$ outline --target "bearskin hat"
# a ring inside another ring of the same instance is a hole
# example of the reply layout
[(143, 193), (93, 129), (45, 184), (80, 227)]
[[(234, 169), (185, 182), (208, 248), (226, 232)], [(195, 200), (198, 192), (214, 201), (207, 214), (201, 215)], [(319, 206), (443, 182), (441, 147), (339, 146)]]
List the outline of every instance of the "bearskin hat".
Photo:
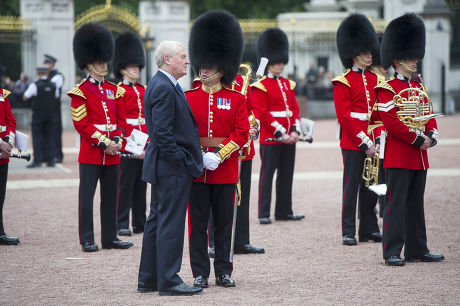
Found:
[(76, 32), (73, 39), (73, 46), (74, 58), (79, 68), (84, 69), (86, 65), (98, 61), (109, 62), (113, 56), (114, 45), (112, 33), (104, 26), (98, 23), (90, 23), (83, 24)]
[(353, 13), (343, 20), (338, 29), (336, 38), (338, 51), (341, 62), (345, 68), (351, 68), (353, 64), (353, 58), (364, 52), (371, 52), (374, 57), (377, 54), (379, 49), (379, 45), (375, 30), (368, 18), (361, 14), (357, 13)]
[(113, 62), (113, 67), (115, 76), (120, 79), (123, 77), (119, 70), (126, 68), (129, 65), (137, 65), (140, 69), (144, 68), (145, 64), (145, 58), (144, 49), (142, 43), (137, 35), (131, 32), (126, 32), (119, 35), (115, 40), (115, 50)]
[(243, 53), (243, 34), (240, 26), (235, 17), (228, 12), (223, 10), (213, 10), (205, 13), (198, 17), (194, 23), (191, 30), (189, 44), (189, 52), (191, 65), (195, 73), (198, 75), (201, 68), (208, 68), (217, 67), (219, 72), (223, 73), (221, 83), (229, 87), (238, 73)]
[(381, 65), (380, 54), (380, 47), (382, 40), (383, 36), (383, 32), (378, 32), (376, 33), (379, 43), (379, 47), (376, 54), (374, 55), (373, 53), (372, 59), (373, 63), (371, 64), (374, 66), (379, 66)]
[(268, 60), (268, 65), (279, 63), (287, 64), (289, 60), (289, 45), (287, 36), (284, 31), (278, 28), (270, 28), (263, 31), (257, 40), (257, 58), (266, 57)]
[(423, 59), (425, 52), (426, 37), (424, 21), (414, 13), (406, 13), (390, 22), (385, 30), (381, 45), (380, 55), (382, 66), (387, 69), (392, 65), (394, 60), (415, 59)]

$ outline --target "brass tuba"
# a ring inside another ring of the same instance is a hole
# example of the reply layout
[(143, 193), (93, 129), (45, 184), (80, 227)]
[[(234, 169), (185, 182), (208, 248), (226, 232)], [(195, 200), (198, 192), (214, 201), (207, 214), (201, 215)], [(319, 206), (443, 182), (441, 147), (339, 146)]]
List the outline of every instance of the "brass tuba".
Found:
[(385, 195), (388, 187), (384, 184), (378, 184), (379, 164), (379, 156), (376, 152), (373, 157), (366, 157), (364, 161), (363, 171), (362, 174), (362, 178), (365, 182), (365, 186), (378, 195)]
[(401, 122), (410, 128), (422, 132), (424, 131), (424, 127), (430, 119), (443, 116), (442, 114), (434, 114), (433, 112), (431, 100), (423, 86), (422, 89), (416, 88), (407, 88), (402, 90), (397, 94), (393, 98), (394, 105), (398, 108), (396, 115)]

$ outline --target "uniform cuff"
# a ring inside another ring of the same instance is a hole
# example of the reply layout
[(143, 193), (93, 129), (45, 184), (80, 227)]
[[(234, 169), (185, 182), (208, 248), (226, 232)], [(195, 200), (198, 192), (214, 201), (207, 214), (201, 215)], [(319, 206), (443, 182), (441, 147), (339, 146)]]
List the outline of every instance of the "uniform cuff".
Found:
[(425, 139), (423, 136), (419, 135), (418, 135), (412, 143), (412, 145), (413, 145), (420, 148), (424, 143)]

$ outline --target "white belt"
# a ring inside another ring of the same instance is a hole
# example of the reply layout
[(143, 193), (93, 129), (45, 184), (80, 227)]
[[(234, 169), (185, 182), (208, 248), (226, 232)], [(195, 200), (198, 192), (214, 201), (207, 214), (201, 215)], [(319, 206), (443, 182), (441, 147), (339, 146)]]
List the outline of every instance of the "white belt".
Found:
[(108, 131), (112, 131), (116, 130), (117, 127), (116, 124), (108, 124), (110, 125), (104, 124), (94, 124), (95, 127), (101, 131), (108, 132)]
[(126, 121), (128, 124), (136, 126), (139, 125), (144, 125), (145, 123), (145, 119), (143, 118), (127, 118)]
[(274, 117), (292, 117), (293, 114), (292, 111), (288, 110), (290, 111), (271, 111), (270, 114)]
[(367, 121), (368, 119), (368, 115), (367, 113), (363, 113), (351, 112), (350, 115), (351, 118), (360, 119), (358, 120)]
[(6, 126), (0, 126), (0, 132), (6, 132), (7, 128)]

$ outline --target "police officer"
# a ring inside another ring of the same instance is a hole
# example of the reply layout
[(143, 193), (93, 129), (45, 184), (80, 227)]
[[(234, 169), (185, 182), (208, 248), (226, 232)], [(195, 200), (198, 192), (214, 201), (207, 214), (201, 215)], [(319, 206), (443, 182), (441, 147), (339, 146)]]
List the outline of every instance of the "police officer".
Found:
[(32, 98), (32, 138), (34, 153), (33, 162), (26, 166), (30, 168), (40, 167), (43, 162), (46, 162), (48, 167), (54, 167), (55, 163), (55, 148), (56, 134), (58, 122), (58, 116), (56, 106), (56, 100), (59, 96), (59, 91), (54, 84), (49, 80), (48, 75), (49, 70), (48, 66), (43, 65), (36, 67), (38, 81), (31, 83), (23, 95), (23, 100), (26, 101)]
[(101, 232), (102, 248), (111, 249), (129, 249), (133, 244), (127, 241), (122, 241), (117, 238), (117, 221), (116, 217), (117, 207), (120, 156), (117, 154), (122, 144), (122, 137), (126, 128), (126, 117), (124, 107), (121, 98), (126, 90), (103, 79), (107, 73), (107, 62), (111, 60), (114, 48), (112, 34), (108, 29), (97, 23), (87, 23), (76, 31), (73, 41), (73, 47), (74, 57), (79, 68), (88, 72), (88, 76), (67, 93), (71, 99), (71, 110), (73, 123), (76, 130), (80, 135), (80, 150), (78, 160), (80, 164), (79, 210), (79, 227), (80, 243), (84, 252), (94, 252), (99, 250), (94, 241), (93, 218), (93, 200), (98, 180), (100, 181), (101, 197)]
[(241, 28), (234, 16), (225, 11), (209, 11), (198, 18), (192, 27), (189, 46), (191, 66), (201, 79), (202, 85), (185, 93), (197, 122), (203, 154), (204, 170), (202, 176), (193, 181), (189, 206), (190, 230), (190, 255), (192, 271), (195, 278), (194, 286), (207, 288), (210, 271), (210, 264), (207, 248), (207, 230), (210, 208), (213, 214), (215, 251), (214, 268), (216, 279), (216, 285), (224, 287), (234, 287), (235, 283), (231, 276), (233, 265), (230, 260), (231, 252), (231, 237), (235, 198), (236, 184), (238, 180), (238, 152), (248, 140), (249, 124), (244, 95), (231, 89), (231, 85), (237, 74), (242, 57), (243, 39)]
[[(424, 194), (426, 182), (427, 171), (429, 167), (427, 150), (437, 144), (438, 135), (437, 124), (434, 118), (427, 120), (425, 125), (418, 127), (403, 123), (396, 113), (402, 111), (395, 102), (410, 98), (408, 92), (415, 94), (415, 90), (419, 90), (425, 94), (427, 93), (419, 75), (416, 75), (418, 61), (423, 59), (425, 52), (425, 27), (421, 18), (412, 13), (408, 13), (391, 21), (385, 31), (381, 47), (381, 61), (384, 68), (394, 67), (396, 72), (387, 82), (380, 83), (375, 89), (378, 100), (379, 114), (388, 133), (385, 149), (384, 167), (386, 171), (386, 183), (388, 187), (388, 194), (385, 198), (383, 221), (383, 255), (386, 265), (393, 266), (401, 266), (408, 262), (420, 261), (427, 262), (435, 262), (444, 260), (444, 255), (431, 253), (427, 246), (427, 241), (424, 210)], [(405, 260), (400, 257), (404, 245)], [(404, 122), (411, 122), (410, 118), (404, 118)], [(401, 99), (393, 100), (397, 94)], [(408, 87), (414, 91), (407, 91)], [(420, 101), (426, 101), (423, 97)]]
[(3, 207), (5, 198), (8, 173), (9, 154), (14, 145), (15, 139), (16, 121), (12, 113), (8, 96), (12, 93), (7, 90), (0, 88), (0, 245), (16, 245), (20, 242), (18, 238), (6, 235), (3, 225)]
[(375, 98), (373, 89), (377, 83), (377, 76), (368, 69), (372, 62), (372, 55), (377, 53), (379, 44), (374, 28), (370, 22), (364, 15), (355, 13), (347, 17), (340, 25), (337, 32), (337, 43), (340, 59), (347, 70), (341, 75), (332, 80), (334, 87), (334, 101), (337, 117), (340, 127), (340, 145), (342, 153), (344, 169), (343, 175), (342, 210), (342, 244), (347, 245), (356, 245), (355, 231), (356, 213), (356, 204), (359, 190), (358, 206), (360, 211), (359, 240), (363, 242), (371, 240), (378, 243), (382, 239), (377, 222), (377, 218), (374, 210), (377, 202), (377, 195), (365, 187), (365, 182), (361, 177), (365, 158), (368, 156), (372, 158), (380, 146), (375, 144), (375, 139), (373, 135), (368, 133), (368, 120)]
[(63, 158), (62, 145), (62, 127), (61, 104), (61, 99), (62, 89), (64, 82), (64, 77), (62, 73), (55, 69), (55, 65), (57, 61), (57, 59), (49, 54), (45, 54), (43, 63), (49, 67), (48, 80), (55, 84), (56, 88), (60, 95), (56, 98), (55, 105), (56, 109), (54, 113), (57, 117), (57, 123), (56, 130), (54, 134), (56, 138), (55, 139), (55, 159), (56, 163), (62, 163)]
[[(134, 34), (130, 32), (126, 32), (119, 35), (115, 41), (115, 53), (113, 62), (114, 72), (117, 78), (123, 80), (118, 85), (125, 90), (123, 98), (127, 119), (126, 132), (128, 138), (134, 130), (138, 130), (144, 133), (147, 133), (143, 109), (143, 104), (145, 87), (137, 82), (140, 77), (140, 71), (145, 65), (145, 57), (143, 47), (139, 38)], [(141, 179), (142, 175), (144, 151), (136, 159), (127, 158), (121, 158), (121, 164), (120, 187), (118, 213), (118, 234), (130, 236), (132, 231), (129, 228), (129, 214), (132, 207), (132, 224), (134, 233), (143, 233), (146, 220), (146, 182)], [(124, 148), (125, 142), (121, 150), (125, 152)]]
[[(276, 190), (275, 220), (289, 220), (294, 221), (304, 219), (304, 214), (293, 214), (292, 205), (292, 187), (295, 158), (296, 143), (300, 134), (299, 109), (295, 96), (295, 83), (280, 76), (289, 60), (288, 51), (289, 47), (286, 34), (280, 28), (271, 28), (264, 31), (257, 40), (257, 47), (258, 57), (268, 57), (267, 75), (251, 85), (255, 103), (256, 116), (260, 121), (261, 126), (260, 137), (260, 155), (262, 163), (260, 172), (259, 189), (259, 224), (271, 224), (270, 213), (273, 174), (277, 170)], [(270, 138), (278, 138), (279, 142), (267, 140)]]

